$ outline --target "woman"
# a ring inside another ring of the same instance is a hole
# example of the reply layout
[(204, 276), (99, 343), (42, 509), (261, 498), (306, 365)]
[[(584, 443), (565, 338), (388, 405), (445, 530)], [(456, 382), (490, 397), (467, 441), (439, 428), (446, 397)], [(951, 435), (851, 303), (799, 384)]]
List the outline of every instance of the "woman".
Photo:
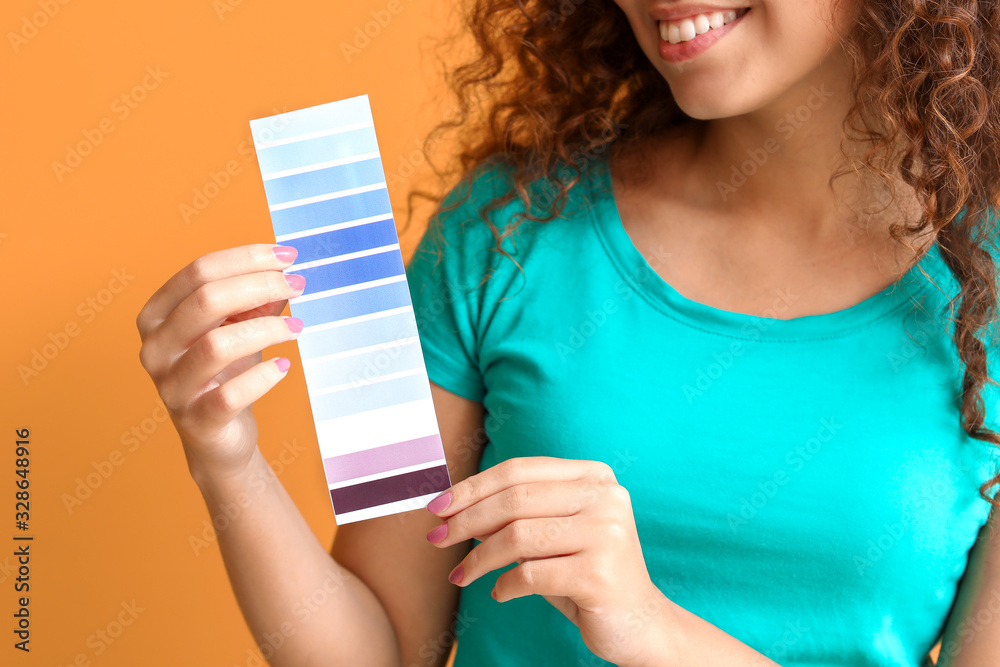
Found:
[(749, 6), (644, 0), (570, 1), (478, 0), (468, 17), (481, 57), (454, 72), (460, 115), (442, 128), (463, 127), (458, 185), (445, 197), (407, 272), (453, 486), (421, 511), (339, 527), (331, 560), (257, 450), (252, 404), (285, 375), (288, 359), (262, 361), (261, 348), (295, 338), (296, 321), (277, 316), (304, 285), (280, 272), (294, 260), (294, 249), (258, 244), (206, 254), (169, 279), (140, 312), (141, 359), (171, 412), (193, 475), (213, 515), (236, 503), (243, 509), (218, 538), (229, 576), (247, 621), (273, 664), (441, 665), (457, 636), (457, 665), (920, 665), (942, 638), (940, 664), (961, 667), (1000, 664), (1000, 554), (993, 506), (998, 467), (991, 368), (997, 295), (992, 207), (1000, 195), (1000, 6), (990, 0), (754, 0)]

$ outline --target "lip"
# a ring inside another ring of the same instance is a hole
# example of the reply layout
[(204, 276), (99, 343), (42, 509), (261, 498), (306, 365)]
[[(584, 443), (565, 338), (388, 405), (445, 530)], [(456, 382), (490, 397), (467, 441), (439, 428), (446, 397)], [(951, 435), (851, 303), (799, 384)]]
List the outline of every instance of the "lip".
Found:
[[(659, 56), (666, 62), (676, 63), (692, 59), (702, 54), (727, 35), (735, 28), (750, 14), (751, 10), (719, 29), (714, 29), (702, 34), (689, 41), (675, 44), (660, 38), (658, 23), (655, 27), (657, 35)], [(683, 6), (676, 9), (683, 9), (687, 6)], [(672, 19), (656, 19), (659, 21)]]
[(723, 6), (703, 4), (689, 4), (674, 5), (667, 7), (658, 7), (654, 8), (650, 11), (649, 15), (653, 21), (676, 21), (687, 18), (692, 18), (700, 14), (710, 14), (717, 11), (724, 12), (730, 10), (738, 11), (748, 8), (745, 6)]

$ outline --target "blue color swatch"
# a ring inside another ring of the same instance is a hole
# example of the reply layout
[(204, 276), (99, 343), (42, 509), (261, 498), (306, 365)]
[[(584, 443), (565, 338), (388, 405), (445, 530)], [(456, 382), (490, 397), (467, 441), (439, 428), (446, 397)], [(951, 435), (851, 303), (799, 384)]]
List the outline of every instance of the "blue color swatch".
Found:
[(290, 301), (291, 314), (305, 323), (297, 342), (337, 523), (341, 524), (420, 508), (450, 484), (433, 405), (368, 98), (362, 96), (250, 121), (251, 130), (277, 243), (298, 249), (295, 264), (285, 270), (307, 278), (304, 293)]

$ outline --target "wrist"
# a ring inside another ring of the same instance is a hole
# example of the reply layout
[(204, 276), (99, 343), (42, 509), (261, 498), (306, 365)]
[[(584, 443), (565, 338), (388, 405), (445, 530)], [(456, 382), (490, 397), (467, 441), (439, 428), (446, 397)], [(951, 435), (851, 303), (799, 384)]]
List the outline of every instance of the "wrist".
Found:
[(259, 485), (261, 481), (267, 479), (273, 472), (259, 449), (255, 448), (249, 459), (242, 466), (234, 467), (220, 468), (196, 461), (189, 461), (189, 472), (192, 478), (206, 500), (213, 498), (225, 498), (242, 492), (255, 483)]
[[(679, 644), (682, 639), (681, 634), (678, 630), (681, 618), (679, 606), (664, 595), (654, 585), (653, 592), (647, 599), (638, 617), (640, 624), (637, 631), (641, 634), (642, 649), (634, 661), (628, 662), (627, 667), (661, 667), (680, 665), (681, 650)], [(620, 667), (626, 667), (623, 663)]]

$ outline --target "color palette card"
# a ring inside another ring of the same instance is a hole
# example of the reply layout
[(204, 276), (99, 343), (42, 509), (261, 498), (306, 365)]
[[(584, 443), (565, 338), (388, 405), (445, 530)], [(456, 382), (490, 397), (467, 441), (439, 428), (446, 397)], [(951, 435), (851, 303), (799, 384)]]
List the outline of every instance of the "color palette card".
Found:
[(420, 508), (451, 485), (433, 405), (368, 98), (366, 95), (249, 121), (277, 243), (296, 247), (299, 255), (286, 271), (307, 277), (305, 292), (290, 301), (291, 315), (305, 322), (297, 342), (337, 525)]

